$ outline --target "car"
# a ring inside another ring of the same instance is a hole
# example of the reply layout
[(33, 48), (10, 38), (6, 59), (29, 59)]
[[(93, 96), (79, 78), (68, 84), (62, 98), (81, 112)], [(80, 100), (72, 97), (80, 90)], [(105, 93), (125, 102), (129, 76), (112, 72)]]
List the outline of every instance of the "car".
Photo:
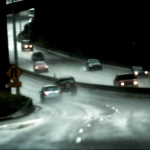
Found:
[(74, 77), (62, 77), (57, 79), (55, 79), (57, 80), (53, 83), (59, 86), (62, 92), (67, 92), (65, 93), (71, 92), (72, 95), (76, 95), (77, 93), (77, 85), (75, 80)]
[(29, 51), (27, 50), (32, 51), (33, 51), (33, 45), (30, 40), (22, 40), (21, 47), (22, 51)]
[(132, 66), (131, 72), (132, 71), (133, 72), (135, 76), (140, 77), (148, 77), (149, 73), (148, 70), (144, 70), (142, 66)]
[(44, 61), (44, 55), (40, 52), (36, 52), (32, 54), (32, 61)]
[(43, 71), (44, 71), (48, 72), (48, 68), (49, 68), (47, 64), (46, 65), (45, 61), (37, 61), (34, 63), (33, 70), (34, 68), (34, 72)]
[(98, 70), (96, 69), (101, 70), (102, 70), (102, 65), (98, 59), (88, 59), (86, 63), (86, 68), (88, 71), (92, 70), (96, 70), (94, 69)]
[(62, 95), (61, 90), (57, 85), (53, 84), (49, 84), (44, 86), (43, 86), (41, 90), (40, 92), (39, 90), (40, 94), (41, 102), (44, 102), (45, 100), (60, 99), (61, 99)]
[(136, 75), (135, 77), (133, 73), (128, 73), (130, 74), (120, 74), (116, 75), (116, 76), (113, 82), (114, 86), (126, 87), (130, 86), (128, 87), (138, 87), (138, 83)]

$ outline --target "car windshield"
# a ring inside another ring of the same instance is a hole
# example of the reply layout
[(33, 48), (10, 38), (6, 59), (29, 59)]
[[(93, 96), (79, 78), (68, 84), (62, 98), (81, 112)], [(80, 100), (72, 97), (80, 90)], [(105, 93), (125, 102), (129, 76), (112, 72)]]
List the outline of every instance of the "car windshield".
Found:
[(46, 87), (45, 86), (44, 91), (54, 91), (59, 90), (58, 86), (48, 86), (50, 87)]
[(99, 60), (95, 59), (88, 61), (91, 63), (99, 63)]
[(36, 62), (36, 65), (46, 65), (45, 62)]
[(31, 41), (30, 40), (26, 40), (22, 42), (25, 44), (31, 44)]
[(130, 75), (121, 75), (119, 76), (119, 80), (124, 80), (133, 79), (137, 79), (137, 77), (136, 77), (132, 74), (128, 74)]
[(60, 84), (63, 84), (67, 82), (71, 83), (75, 83), (75, 81), (72, 77), (71, 79), (62, 79), (60, 80)]
[(135, 70), (139, 71), (143, 69), (142, 67), (134, 67), (134, 71)]

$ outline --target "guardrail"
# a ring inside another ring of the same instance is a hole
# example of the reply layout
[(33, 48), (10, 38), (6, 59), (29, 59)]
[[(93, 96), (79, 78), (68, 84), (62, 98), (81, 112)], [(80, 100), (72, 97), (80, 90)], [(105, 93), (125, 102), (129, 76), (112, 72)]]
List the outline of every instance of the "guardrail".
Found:
[[(87, 83), (77, 82), (77, 86), (80, 87), (84, 88), (88, 90), (90, 91), (88, 92), (96, 92), (105, 91), (107, 92), (108, 90), (108, 93), (113, 92), (113, 94), (117, 95), (128, 96), (144, 98), (150, 98), (150, 88), (146, 88), (132, 87), (123, 87), (109, 86), (105, 85), (91, 84)], [(23, 70), (23, 74), (38, 79), (36, 78), (41, 79), (47, 81), (51, 82), (49, 83), (54, 83), (54, 82), (57, 78), (45, 76), (45, 75), (40, 74), (28, 71), (29, 70), (21, 69)]]

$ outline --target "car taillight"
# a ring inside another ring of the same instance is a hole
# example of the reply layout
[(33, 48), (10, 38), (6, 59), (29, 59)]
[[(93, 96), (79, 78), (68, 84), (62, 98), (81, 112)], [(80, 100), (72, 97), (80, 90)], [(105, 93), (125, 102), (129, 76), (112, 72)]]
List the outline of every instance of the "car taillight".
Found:
[(73, 85), (76, 87), (77, 85), (78, 84)]
[(61, 88), (61, 86), (57, 86), (60, 88)]
[(46, 95), (43, 91), (43, 96), (45, 96)]

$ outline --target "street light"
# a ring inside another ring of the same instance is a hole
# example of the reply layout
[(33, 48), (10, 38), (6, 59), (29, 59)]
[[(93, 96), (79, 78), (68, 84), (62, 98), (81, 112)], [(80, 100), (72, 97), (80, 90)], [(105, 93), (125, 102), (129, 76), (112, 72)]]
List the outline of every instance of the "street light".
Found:
[(31, 17), (28, 21), (28, 38), (30, 41), (30, 23), (32, 22), (32, 18)]

